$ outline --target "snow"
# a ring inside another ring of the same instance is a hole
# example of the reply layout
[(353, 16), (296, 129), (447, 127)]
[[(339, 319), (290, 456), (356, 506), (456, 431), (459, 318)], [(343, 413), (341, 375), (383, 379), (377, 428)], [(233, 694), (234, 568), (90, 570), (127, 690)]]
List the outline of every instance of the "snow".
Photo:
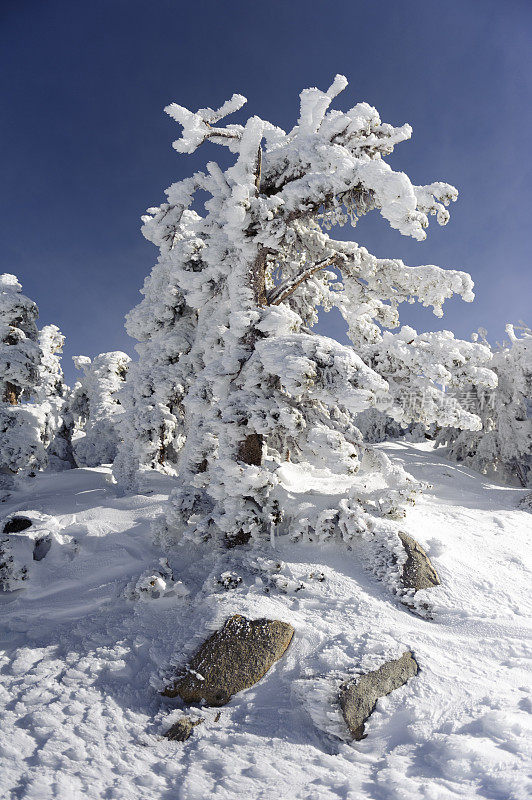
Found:
[[(303, 798), (358, 800), (458, 800), (523, 800), (529, 796), (527, 781), (532, 704), (527, 660), (530, 656), (530, 566), (524, 541), (530, 530), (530, 515), (517, 507), (524, 491), (494, 483), (445, 459), (427, 445), (395, 442), (379, 447), (422, 482), (432, 483), (401, 524), (430, 553), (443, 584), (424, 595), (431, 606), (432, 621), (409, 612), (356, 558), (356, 549), (337, 544), (295, 544), (277, 535), (272, 545), (226, 551), (189, 545), (164, 552), (153, 542), (149, 526), (163, 511), (173, 480), (153, 471), (145, 473), (146, 494), (118, 497), (107, 467), (38, 475), (4, 503), (4, 514), (22, 513), (52, 532), (50, 551), (39, 561), (30, 561), (29, 576), (17, 591), (0, 594), (2, 624), (0, 750), (3, 791), (9, 800), (165, 798), (173, 800)], [(167, 740), (162, 735), (182, 713), (178, 706), (157, 694), (172, 667), (185, 661), (207, 634), (233, 612), (287, 620), (297, 631), (287, 653), (256, 686), (235, 696), (216, 721), (216, 709), (196, 709), (191, 716), (205, 718), (185, 744)], [(369, 670), (411, 648), (422, 667), (418, 677), (380, 702), (366, 727), (367, 739), (351, 744), (334, 698), (341, 679)], [(284, 481), (297, 493), (297, 470), (286, 467)], [(328, 486), (338, 492), (338, 477), (330, 474)], [(322, 470), (321, 492), (327, 489), (326, 470)]]

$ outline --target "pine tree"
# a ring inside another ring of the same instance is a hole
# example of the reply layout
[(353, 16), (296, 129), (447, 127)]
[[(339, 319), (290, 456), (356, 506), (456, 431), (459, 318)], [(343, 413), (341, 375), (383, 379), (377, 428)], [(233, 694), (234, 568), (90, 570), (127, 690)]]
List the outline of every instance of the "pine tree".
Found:
[(411, 423), (407, 425), (401, 425), (384, 412), (374, 408), (369, 408), (357, 415), (355, 419), (355, 424), (360, 431), (364, 442), (373, 444), (401, 438), (411, 442), (423, 442), (434, 437), (434, 424), (426, 427), (421, 423)]
[[(493, 348), (490, 366), (498, 378), (497, 387), (489, 389), (483, 384), (473, 383), (461, 399), (482, 419), (482, 429), (477, 431), (461, 431), (454, 427), (441, 429), (437, 438), (437, 444), (446, 445), (449, 457), (483, 473), (493, 475), (504, 481), (516, 482), (525, 487), (532, 485), (532, 331), (527, 326), (521, 326), (517, 334), (513, 324), (506, 325), (507, 341)], [(484, 344), (489, 347), (486, 329), (479, 329), (479, 335)]]
[[(443, 301), (454, 294), (473, 300), (471, 277), (462, 272), (443, 270), (435, 266), (409, 267), (398, 260), (378, 259), (356, 243), (332, 239), (326, 231), (376, 209), (401, 234), (424, 240), (430, 214), (443, 226), (450, 218), (446, 207), (458, 191), (444, 182), (415, 187), (404, 173), (393, 171), (384, 158), (412, 134), (409, 125), (396, 128), (381, 121), (376, 110), (363, 102), (344, 112), (328, 109), (348, 81), (338, 75), (329, 90), (308, 89), (302, 92), (299, 121), (289, 133), (255, 116), (240, 124), (219, 125), (222, 118), (241, 109), (246, 99), (236, 94), (216, 111), (206, 107), (194, 113), (173, 103), (166, 110), (184, 129), (174, 148), (188, 154), (207, 141), (227, 147), (236, 159), (225, 171), (216, 163), (167, 189), (167, 201), (144, 217), (144, 235), (160, 247), (160, 258), (144, 289), (145, 299), (130, 317), (129, 328), (141, 342), (139, 366), (130, 372), (129, 407), (149, 407), (147, 428), (135, 422), (129, 430), (137, 444), (133, 473), (143, 446), (152, 464), (166, 441), (177, 442), (179, 476), (167, 516), (167, 534), (200, 540), (215, 537), (229, 546), (269, 535), (281, 522), (294, 538), (326, 538), (338, 534), (346, 538), (372, 530), (376, 517), (402, 515), (414, 482), (381, 453), (363, 444), (353, 417), (386, 396), (390, 415), (399, 422), (441, 423), (478, 428), (480, 418), (449, 402), (440, 385), (495, 380), (485, 365), (491, 355), (485, 345), (458, 341), (448, 332), (420, 334), (405, 326), (396, 334), (399, 304), (417, 299), (440, 316)], [(348, 324), (351, 348), (312, 332), (320, 306), (327, 311), (336, 306)], [(320, 476), (341, 475), (337, 507), (323, 507), (317, 498)], [(406, 389), (417, 402), (403, 403)], [(206, 192), (203, 214), (197, 209)]]
[(38, 331), (36, 322), (38, 315), (38, 306), (21, 292), (22, 287), (15, 276), (7, 273), (0, 275), (0, 471), (3, 488), (12, 484), (10, 476), (20, 471), (29, 472), (43, 467), (46, 463), (46, 456), (41, 437), (43, 421), (40, 411), (26, 402), (31, 399), (40, 378), (41, 353), (38, 342)]
[(27, 399), (39, 380), (40, 350), (37, 342), (38, 332), (36, 321), (38, 316), (38, 309), (36, 304), (20, 292), (22, 288), (15, 275), (7, 274), (0, 275), (0, 320), (1, 332), (0, 355), (0, 381), (2, 401), (13, 406), (19, 404), (23, 398)]
[[(126, 331), (140, 343), (136, 347), (139, 357), (137, 361), (132, 362), (120, 398), (125, 412), (120, 420), (122, 440), (114, 466), (114, 474), (121, 488), (130, 490), (135, 487), (139, 468), (145, 467), (175, 474), (180, 450), (184, 442), (184, 407), (185, 387), (190, 381), (183, 355), (188, 353), (196, 335), (197, 311), (186, 304), (183, 293), (179, 287), (179, 272), (174, 276), (175, 265), (174, 252), (178, 242), (185, 258), (189, 258), (192, 264), (200, 246), (194, 228), (199, 218), (194, 212), (185, 210), (180, 216), (179, 227), (172, 235), (172, 249), (166, 247), (166, 240), (159, 241), (160, 228), (147, 223), (143, 229), (144, 235), (162, 248), (160, 259), (145, 282), (142, 302), (126, 316)], [(167, 225), (175, 214), (170, 211), (165, 216)]]
[(69, 409), (74, 421), (78, 436), (74, 438), (74, 454), (78, 466), (93, 467), (113, 462), (116, 456), (119, 441), (118, 418), (123, 412), (118, 394), (124, 383), (131, 358), (123, 352), (116, 351), (100, 354), (93, 360), (85, 356), (73, 356), (76, 368), (83, 372), (83, 376), (74, 388), (69, 404)]
[(35, 392), (35, 402), (43, 412), (43, 428), (41, 434), (41, 439), (46, 450), (48, 458), (48, 466), (55, 470), (72, 468), (76, 466), (72, 448), (72, 440), (73, 420), (69, 405), (69, 387), (65, 384), (60, 355), (63, 349), (65, 338), (56, 325), (47, 325), (39, 331), (38, 340), (41, 353), (41, 363), (39, 368), (40, 380)]

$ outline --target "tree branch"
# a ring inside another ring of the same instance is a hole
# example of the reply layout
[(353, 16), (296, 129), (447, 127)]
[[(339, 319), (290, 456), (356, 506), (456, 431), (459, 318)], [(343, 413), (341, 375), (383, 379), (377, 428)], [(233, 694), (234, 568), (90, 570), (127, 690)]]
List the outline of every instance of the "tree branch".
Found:
[(211, 138), (216, 137), (230, 139), (241, 139), (241, 134), (238, 132), (232, 132), (227, 130), (223, 128), (219, 128), (213, 127), (207, 120), (202, 120), (209, 130), (209, 131), (205, 136), (203, 142)]
[(267, 295), (267, 305), (279, 305), (297, 289), (299, 285), (319, 271), (329, 266), (334, 265), (339, 266), (339, 262), (343, 259), (337, 254), (336, 254), (306, 269), (298, 275), (284, 281), (278, 286), (271, 290)]

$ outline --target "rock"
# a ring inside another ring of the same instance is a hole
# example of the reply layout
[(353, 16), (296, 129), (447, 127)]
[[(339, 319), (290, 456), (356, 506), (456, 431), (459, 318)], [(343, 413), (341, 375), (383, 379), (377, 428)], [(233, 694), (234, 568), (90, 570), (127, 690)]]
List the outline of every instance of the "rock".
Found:
[(33, 555), (33, 560), (40, 561), (45, 558), (49, 551), (52, 545), (52, 539), (51, 535), (44, 535), (34, 540)]
[(190, 717), (183, 716), (163, 734), (165, 737), (172, 741), (178, 741), (183, 742), (189, 739), (192, 733), (194, 727), (202, 723), (205, 719), (201, 718), (193, 721)]
[(399, 532), (399, 536), (407, 554), (407, 559), (403, 567), (402, 578), (401, 577), (403, 588), (418, 590), (431, 588), (440, 584), (439, 578), (427, 554), (417, 541), (404, 532)]
[(377, 700), (403, 685), (412, 677), (418, 673), (419, 667), (411, 651), (406, 651), (399, 659), (387, 662), (376, 670), (358, 677), (344, 684), (340, 688), (339, 700), (344, 719), (355, 740), (361, 740), (364, 736), (364, 725), (376, 706)]
[(44, 577), (40, 564), (45, 558), (48, 569), (44, 571), (50, 575), (59, 575), (63, 566), (73, 558), (77, 551), (77, 544), (71, 535), (61, 533), (60, 524), (57, 518), (32, 510), (31, 518), (20, 515), (8, 517), (0, 537), (0, 590), (7, 592), (17, 591), (27, 586), (28, 582), (35, 578), (39, 581), (39, 576)]
[(8, 592), (20, 589), (29, 578), (29, 565), (33, 559), (34, 543), (33, 538), (21, 532), (8, 535), (3, 535), (0, 539), (0, 590)]
[(3, 529), (4, 534), (14, 533), (18, 533), (32, 526), (32, 522), (29, 518), (22, 516), (14, 516), (9, 519), (6, 523)]
[(285, 652), (294, 634), (294, 629), (290, 624), (275, 620), (261, 619), (251, 620), (239, 615), (234, 615), (225, 622), (224, 626), (205, 641), (190, 662), (184, 675), (179, 676), (173, 684), (165, 689), (162, 694), (169, 697), (179, 696), (184, 702), (190, 704), (203, 702), (212, 706), (226, 705), (233, 695), (257, 683)]

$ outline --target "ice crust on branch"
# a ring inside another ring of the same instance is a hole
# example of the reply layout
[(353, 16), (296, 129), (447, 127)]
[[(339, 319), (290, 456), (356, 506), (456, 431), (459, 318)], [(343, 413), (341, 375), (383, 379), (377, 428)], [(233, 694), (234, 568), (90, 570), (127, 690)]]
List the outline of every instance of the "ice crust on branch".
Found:
[[(417, 300), (441, 315), (443, 301), (456, 293), (469, 303), (473, 298), (471, 278), (465, 273), (432, 266), (409, 267), (399, 260), (377, 258), (357, 243), (334, 240), (327, 231), (374, 210), (404, 235), (424, 240), (430, 215), (442, 226), (449, 220), (447, 206), (458, 197), (455, 188), (439, 181), (415, 187), (405, 173), (394, 171), (385, 160), (397, 144), (410, 138), (412, 128), (382, 123), (376, 109), (362, 102), (343, 112), (330, 106), (347, 84), (345, 77), (337, 75), (327, 92), (312, 87), (301, 92), (298, 121), (289, 133), (254, 115), (242, 123), (225, 125), (223, 117), (241, 109), (245, 99), (236, 94), (216, 111), (209, 108), (194, 112), (172, 103), (166, 110), (183, 128), (174, 148), (189, 154), (207, 140), (229, 148), (235, 159), (226, 170), (211, 160), (203, 170), (169, 187), (165, 204), (149, 209), (143, 220), (143, 235), (159, 248), (160, 256), (143, 288), (143, 301), (128, 315), (127, 329), (138, 341), (139, 362), (132, 367), (121, 395), (126, 410), (115, 474), (122, 487), (133, 487), (140, 466), (179, 473), (166, 520), (169, 538), (201, 540), (213, 537), (230, 544), (271, 535), (273, 529), (314, 531), (313, 537), (375, 535), (374, 519), (399, 518), (413, 493), (414, 481), (365, 445), (353, 419), (385, 395), (397, 418), (403, 413), (396, 400), (406, 389), (427, 395), (427, 408), (418, 416), (424, 420), (441, 419), (444, 411), (442, 384), (459, 385), (474, 378), (488, 385), (493, 379), (484, 345), (460, 342), (450, 334), (420, 334), (399, 326), (399, 304)], [(336, 509), (322, 508), (310, 488), (315, 469), (345, 477), (344, 491)], [(320, 308), (337, 308), (348, 324), (351, 347), (312, 333)], [(478, 428), (479, 418), (461, 408), (443, 417), (462, 427)], [(288, 486), (296, 474), (301, 502), (293, 504)]]

